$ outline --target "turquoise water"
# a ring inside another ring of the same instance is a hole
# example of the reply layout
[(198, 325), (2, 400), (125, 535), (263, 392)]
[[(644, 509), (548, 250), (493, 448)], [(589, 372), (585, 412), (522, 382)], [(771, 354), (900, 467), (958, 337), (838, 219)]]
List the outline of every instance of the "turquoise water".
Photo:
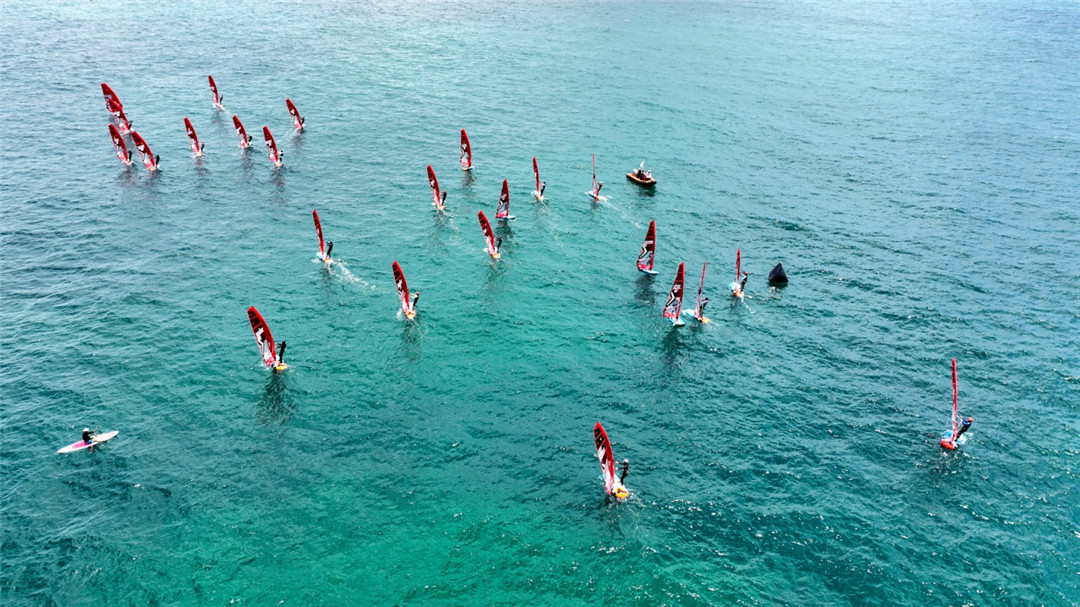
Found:
[[(5, 605), (351, 604), (1014, 605), (1080, 603), (1080, 426), (1080, 6), (1071, 2), (673, 3), (307, 3), (4, 3), (0, 47), (6, 96), (0, 152), (0, 325), (3, 329), (0, 601)], [(109, 143), (100, 82), (116, 89), (134, 126), (163, 159), (160, 175), (119, 165)], [(686, 262), (691, 292), (706, 260), (712, 324), (672, 329), (659, 314), (678, 263)], [(591, 438), (593, 423), (603, 421), (618, 457), (631, 460), (628, 503), (606, 503)], [(261, 366), (244, 310), (256, 305), (288, 348), (289, 371), (272, 376)], [(502, 178), (510, 181), (512, 222), (502, 226), (503, 260), (486, 257), (475, 212), (494, 213)], [(976, 419), (961, 450), (945, 454), (936, 439), (948, 427), (952, 357), (958, 358), (961, 412)], [(271, 168), (259, 143), (243, 153), (229, 123), (235, 112), (253, 135), (268, 124), (285, 154), (281, 170)], [(390, 266), (396, 259), (421, 297), (417, 322), (401, 321)], [(121, 432), (94, 454), (57, 455), (87, 425)], [(650, 219), (658, 223), (657, 277), (637, 274), (633, 262)], [(316, 260), (310, 210), (317, 207), (340, 264), (327, 273)], [(733, 304), (724, 294), (738, 247), (750, 276), (747, 299)], [(449, 194), (447, 216), (433, 212), (424, 174), (431, 163)], [(644, 159), (660, 181), (654, 194), (637, 188), (621, 176)], [(465, 175), (457, 167), (458, 129), (471, 134), (477, 169)], [(187, 115), (207, 145), (205, 159), (191, 159), (182, 126)], [(307, 131), (293, 136), (283, 101), (288, 95), (307, 118)], [(782, 260), (793, 282), (784, 289), (768, 288), (763, 277)], [(548, 185), (544, 205), (531, 201), (533, 155)], [(609, 200), (588, 202), (592, 153)], [(214, 74), (228, 111), (212, 108), (205, 75)]]

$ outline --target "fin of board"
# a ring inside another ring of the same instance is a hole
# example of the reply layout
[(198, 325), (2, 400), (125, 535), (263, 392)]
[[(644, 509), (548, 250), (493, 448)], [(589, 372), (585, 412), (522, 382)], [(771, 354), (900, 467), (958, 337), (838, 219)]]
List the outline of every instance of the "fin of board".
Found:
[(637, 260), (637, 269), (644, 272), (651, 272), (653, 267), (655, 252), (655, 221), (650, 221), (646, 236)]

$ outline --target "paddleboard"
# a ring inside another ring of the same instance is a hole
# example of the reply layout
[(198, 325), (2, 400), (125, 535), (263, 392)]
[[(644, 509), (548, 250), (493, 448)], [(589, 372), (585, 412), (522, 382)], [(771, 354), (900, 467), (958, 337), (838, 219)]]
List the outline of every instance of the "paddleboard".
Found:
[(101, 444), (113, 438), (118, 435), (118, 430), (104, 433), (92, 435), (92, 441), (88, 443), (81, 440), (75, 443), (73, 443), (58, 450), (57, 453), (69, 453), (77, 451)]

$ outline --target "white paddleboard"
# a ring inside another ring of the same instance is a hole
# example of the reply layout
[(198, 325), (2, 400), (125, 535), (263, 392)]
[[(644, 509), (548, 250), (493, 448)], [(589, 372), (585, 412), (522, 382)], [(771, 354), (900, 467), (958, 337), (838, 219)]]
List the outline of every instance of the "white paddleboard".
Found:
[(58, 450), (57, 453), (69, 453), (77, 451), (101, 444), (113, 438), (118, 435), (118, 430), (104, 433), (92, 435), (92, 441), (88, 443), (81, 440), (77, 442), (64, 447)]

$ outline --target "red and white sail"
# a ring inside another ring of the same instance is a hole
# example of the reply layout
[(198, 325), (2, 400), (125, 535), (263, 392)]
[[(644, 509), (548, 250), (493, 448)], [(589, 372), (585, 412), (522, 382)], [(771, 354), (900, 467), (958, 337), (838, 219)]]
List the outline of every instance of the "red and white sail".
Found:
[(663, 310), (663, 316), (675, 323), (680, 322), (680, 318), (684, 288), (684, 263), (680, 263), (676, 277)]
[(294, 128), (298, 131), (303, 131), (305, 120), (300, 115), (294, 103), (288, 98), (286, 98), (286, 103), (289, 113), (292, 118)]
[(131, 165), (132, 163), (131, 155), (121, 134), (115, 125), (111, 123), (108, 126), (111, 140), (114, 146), (115, 152), (118, 159), (126, 165)]
[(314, 224), (318, 239), (319, 247), (318, 255), (319, 259), (325, 260), (326, 256), (326, 248), (321, 223), (317, 210), (313, 209), (312, 213)]
[(212, 75), (208, 75), (209, 86), (212, 93), (212, 97), (214, 106), (218, 108), (222, 108), (222, 97), (219, 92), (215, 81)]
[(442, 200), (440, 188), (436, 175), (431, 165), (427, 165), (427, 175), (432, 195), (433, 204), (437, 209), (441, 210), (444, 208), (444, 204)]
[(157, 161), (150, 148), (141, 135), (135, 131), (131, 131), (131, 136), (136, 149), (140, 154), (142, 162), (149, 172), (157, 170)]
[(541, 190), (541, 182), (539, 172), (538, 165), (536, 157), (532, 157), (532, 164), (533, 168), (535, 183), (535, 189), (533, 193), (534, 197), (540, 202), (543, 198)]
[(703, 316), (702, 304), (703, 300), (703, 288), (707, 266), (707, 262), (704, 262), (702, 271), (701, 280), (695, 303), (694, 316), (697, 320), (702, 321), (704, 317)]
[(486, 243), (485, 251), (494, 258), (498, 258), (500, 254), (497, 247), (495, 237), (489, 221), (483, 211), (478, 211), (478, 219), (484, 235)]
[(247, 311), (250, 324), (263, 361), (265, 366), (269, 368), (273, 368), (278, 364), (276, 347), (269, 326), (254, 306), (250, 306)]
[(184, 120), (185, 128), (189, 141), (190, 150), (197, 156), (202, 156), (202, 146), (199, 141), (198, 137), (189, 118), (185, 117)]
[(472, 154), (471, 145), (465, 129), (461, 129), (460, 134), (460, 163), (463, 170), (467, 171), (473, 169), (472, 158)]
[(106, 108), (113, 117), (121, 133), (124, 134), (129, 133), (131, 129), (131, 123), (124, 112), (122, 104), (115, 92), (107, 83), (101, 83), (102, 92), (105, 99)]
[(502, 188), (496, 213), (496, 219), (509, 219), (509, 207), (510, 203), (509, 199), (508, 180), (503, 180)]
[(281, 155), (276, 145), (276, 143), (268, 127), (264, 126), (263, 129), (263, 133), (267, 150), (267, 155), (270, 161), (276, 166), (281, 166), (282, 162), (281, 159)]
[(960, 423), (960, 419), (958, 411), (958, 397), (957, 378), (956, 359), (952, 358), (952, 365), (953, 404), (951, 419), (951, 431), (942, 437), (940, 443), (942, 447), (952, 450), (957, 447), (957, 436), (959, 435)]
[(656, 238), (655, 231), (655, 221), (651, 221), (640, 252), (637, 261), (637, 267), (640, 271), (647, 272), (651, 272), (653, 267), (655, 252), (655, 242)]
[(605, 492), (609, 495), (611, 495), (616, 483), (615, 472), (615, 463), (610, 442), (606, 433), (601, 423), (597, 422), (594, 427), (594, 442), (600, 462), (604, 482)]
[(240, 146), (242, 148), (248, 148), (252, 138), (248, 135), (244, 126), (238, 117), (235, 114), (232, 118), (233, 124), (239, 138)]
[(730, 287), (733, 296), (740, 297), (742, 296), (742, 287), (740, 282), (741, 266), (741, 248), (737, 250), (737, 254), (735, 268), (735, 277), (733, 282), (731, 283)]
[(411, 295), (409, 289), (405, 276), (398, 262), (394, 260), (392, 267), (396, 286), (399, 296), (402, 312), (409, 319), (415, 317), (415, 310), (410, 299)]

